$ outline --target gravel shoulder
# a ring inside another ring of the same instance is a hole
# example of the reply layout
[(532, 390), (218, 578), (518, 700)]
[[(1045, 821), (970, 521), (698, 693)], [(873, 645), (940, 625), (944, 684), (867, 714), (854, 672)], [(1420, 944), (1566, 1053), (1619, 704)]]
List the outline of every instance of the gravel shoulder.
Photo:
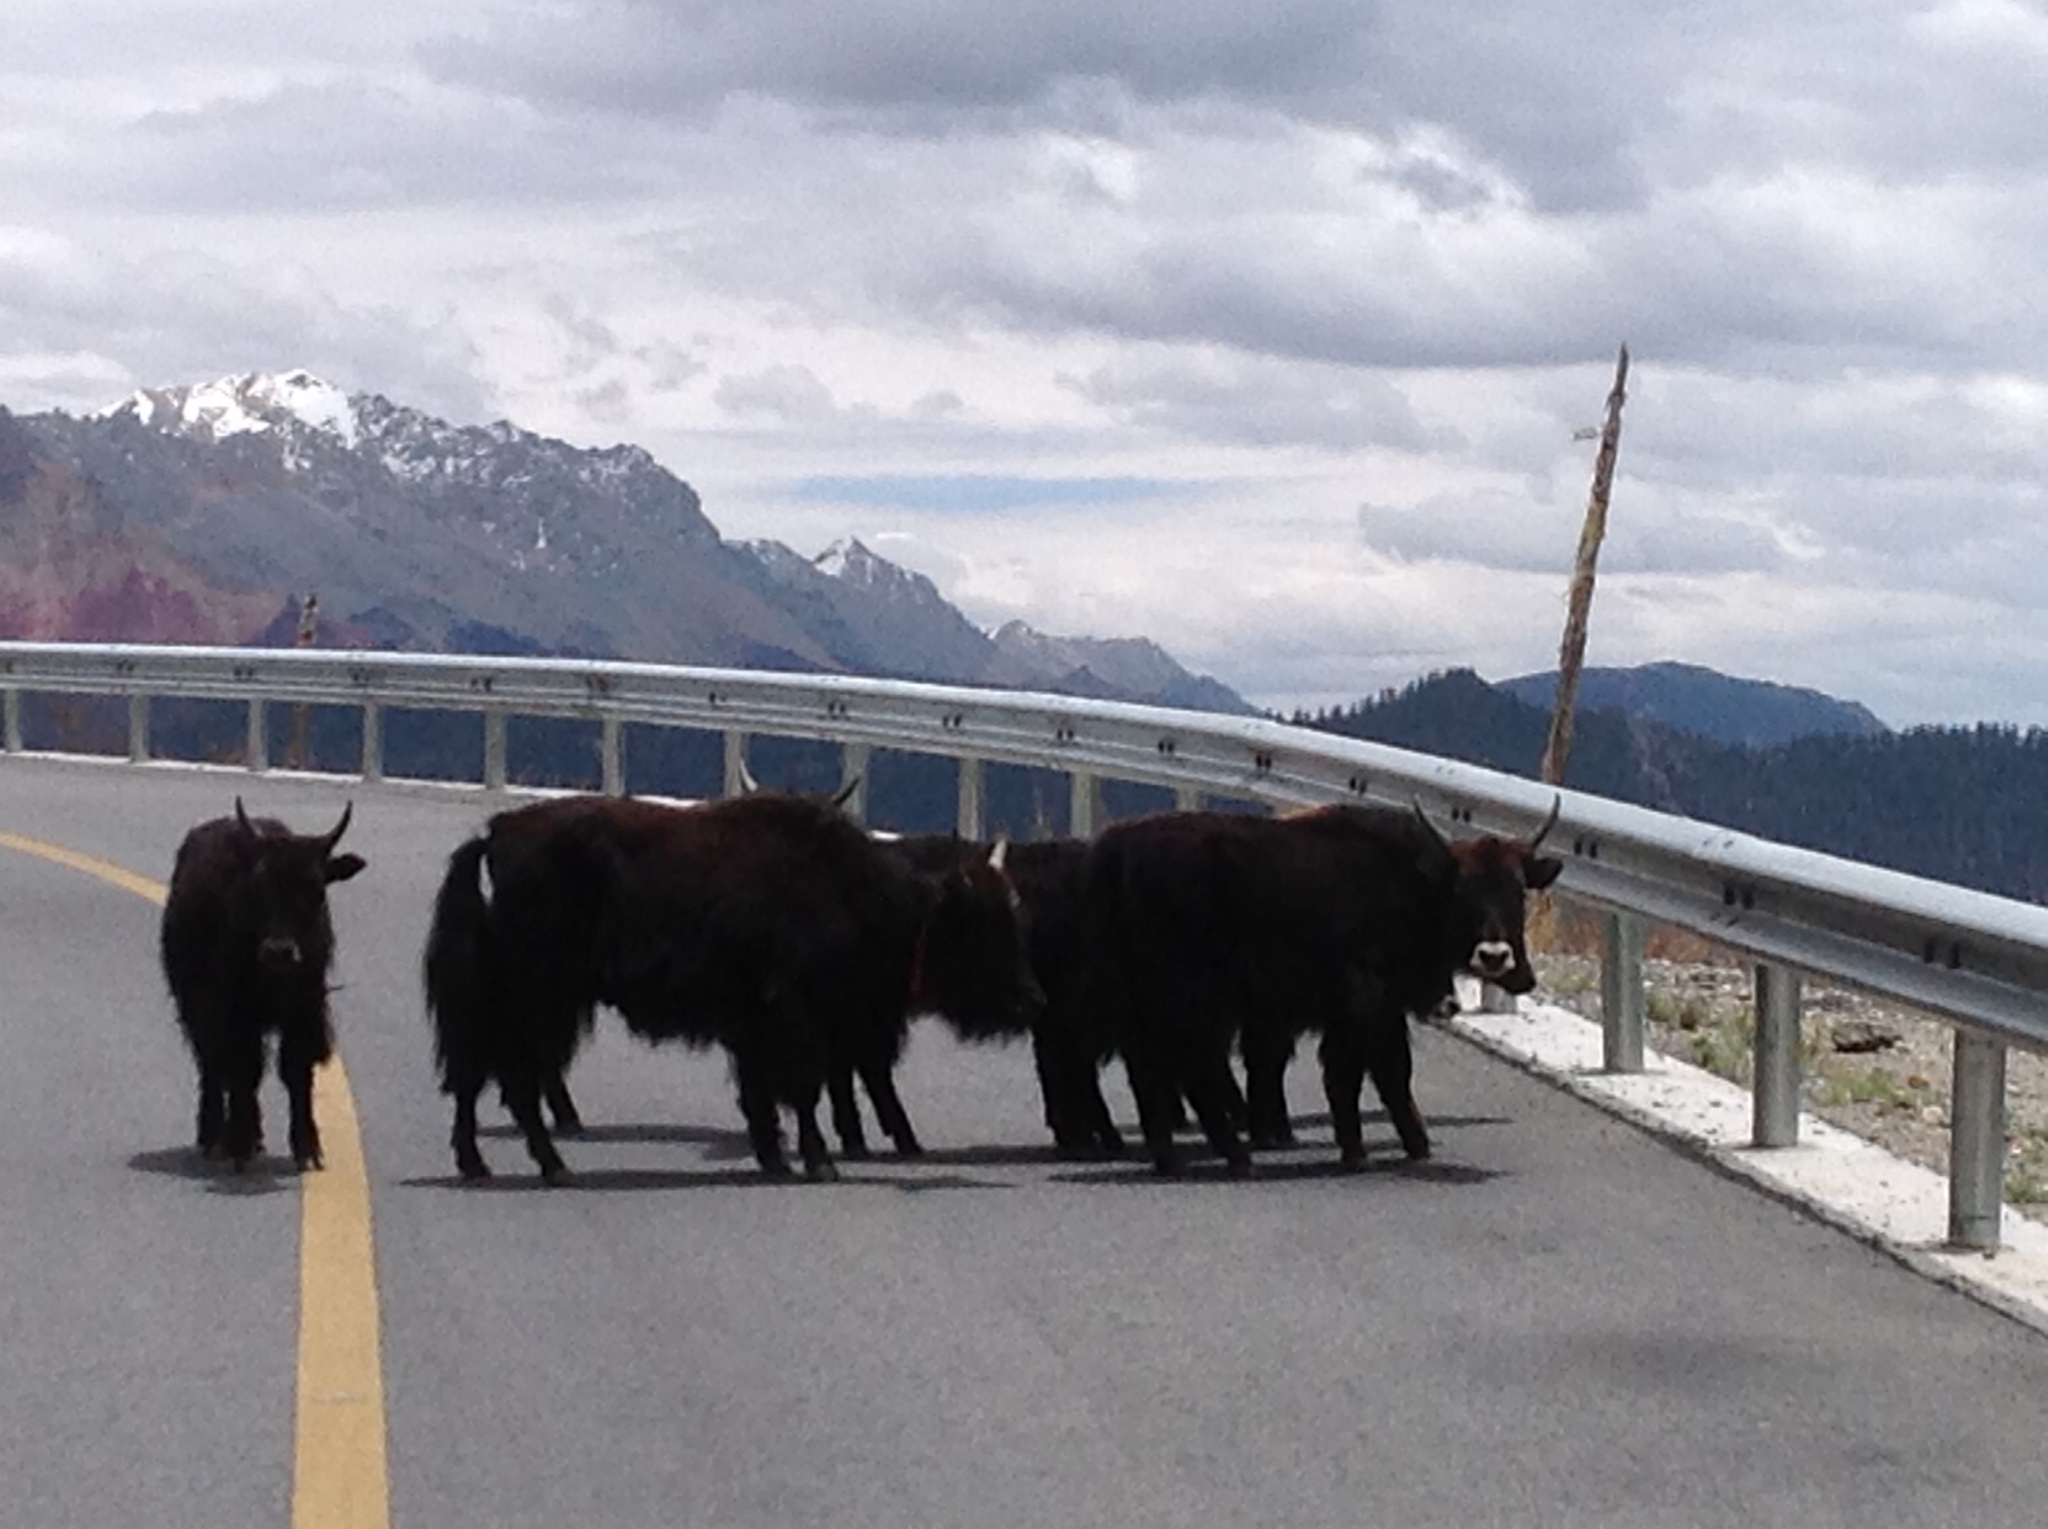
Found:
[[(1856, 990), (1808, 980), (1802, 994), (1802, 1048), (1805, 1106), (1813, 1115), (1944, 1174), (1948, 1166), (1952, 1062), (1951, 1027), (1941, 1020)], [(1744, 1083), (1751, 1079), (1754, 1024), (1754, 969), (1731, 954), (1699, 961), (1646, 961), (1647, 1044), (1656, 1050)], [(2012, 1049), (2007, 1060), (2007, 1201), (2020, 1206), (2048, 1205), (2048, 1056)], [(1599, 963), (1593, 956), (1536, 955), (1540, 985), (1533, 998), (1599, 1021)]]

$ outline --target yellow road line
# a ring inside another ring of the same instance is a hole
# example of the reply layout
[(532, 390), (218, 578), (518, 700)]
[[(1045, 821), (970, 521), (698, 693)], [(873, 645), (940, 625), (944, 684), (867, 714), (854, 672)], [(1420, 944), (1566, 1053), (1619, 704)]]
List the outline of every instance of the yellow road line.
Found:
[(57, 845), (0, 831), (0, 846), (54, 863), (96, 878), (162, 906), (166, 900), (167, 890), (163, 884), (136, 874), (114, 864), (72, 851)]
[[(385, 1411), (369, 1187), (355, 1105), (345, 1069), (338, 1055), (315, 1074), (315, 1118), (320, 1122), (325, 1168), (301, 1177), (300, 1310), (292, 1529), (387, 1529), (390, 1523)], [(108, 862), (45, 842), (0, 831), (0, 846), (89, 875), (161, 906), (168, 894), (164, 885)]]

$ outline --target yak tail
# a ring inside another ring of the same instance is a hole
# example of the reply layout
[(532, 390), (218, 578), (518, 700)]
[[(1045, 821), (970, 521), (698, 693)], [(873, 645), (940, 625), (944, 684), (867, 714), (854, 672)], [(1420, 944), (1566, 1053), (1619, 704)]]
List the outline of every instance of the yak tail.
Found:
[(488, 906), (481, 887), (480, 872), (488, 841), (479, 835), (454, 850), (437, 897), (423, 959), (423, 979), (427, 1010), (434, 1026), (436, 1053), (445, 1090), (455, 1084), (457, 1073), (481, 1075), (487, 1050), (488, 996), (486, 989), (486, 951)]

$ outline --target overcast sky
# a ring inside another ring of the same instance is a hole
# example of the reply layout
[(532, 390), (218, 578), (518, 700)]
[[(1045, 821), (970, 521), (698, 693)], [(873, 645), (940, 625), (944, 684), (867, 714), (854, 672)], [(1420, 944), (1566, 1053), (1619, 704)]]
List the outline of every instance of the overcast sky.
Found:
[(692, 484), (727, 537), (774, 536), (809, 554), (848, 534), (927, 574), (974, 619), (1096, 635), (1147, 635), (1266, 706), (1341, 704), (1451, 665), (1499, 678), (1554, 666), (1595, 447), (1573, 433), (1599, 421), (1621, 341), (1634, 362), (1589, 662), (1677, 659), (1860, 699), (1890, 723), (2048, 720), (2048, 13), (2018, 0), (1444, 4), (1322, 0), (860, 0), (349, 0), (9, 0), (0, 64), (0, 404), (87, 411), (145, 386), (296, 367), (466, 423), (500, 418), (591, 446), (635, 441)]

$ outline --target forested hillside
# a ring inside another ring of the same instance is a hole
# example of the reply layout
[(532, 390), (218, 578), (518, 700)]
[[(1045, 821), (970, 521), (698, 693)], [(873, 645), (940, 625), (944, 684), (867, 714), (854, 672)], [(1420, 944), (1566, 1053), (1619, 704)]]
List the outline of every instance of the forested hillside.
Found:
[[(2031, 901), (2048, 902), (2048, 732), (1997, 725), (1921, 729), (1863, 737), (1813, 736), (1768, 749), (1734, 748), (1611, 709), (1578, 715), (1567, 785), (1878, 865)], [(1453, 671), (1344, 710), (1293, 718), (1309, 726), (1474, 762), (1534, 778), (1548, 725), (1547, 713), (1491, 686), (1469, 671)]]

